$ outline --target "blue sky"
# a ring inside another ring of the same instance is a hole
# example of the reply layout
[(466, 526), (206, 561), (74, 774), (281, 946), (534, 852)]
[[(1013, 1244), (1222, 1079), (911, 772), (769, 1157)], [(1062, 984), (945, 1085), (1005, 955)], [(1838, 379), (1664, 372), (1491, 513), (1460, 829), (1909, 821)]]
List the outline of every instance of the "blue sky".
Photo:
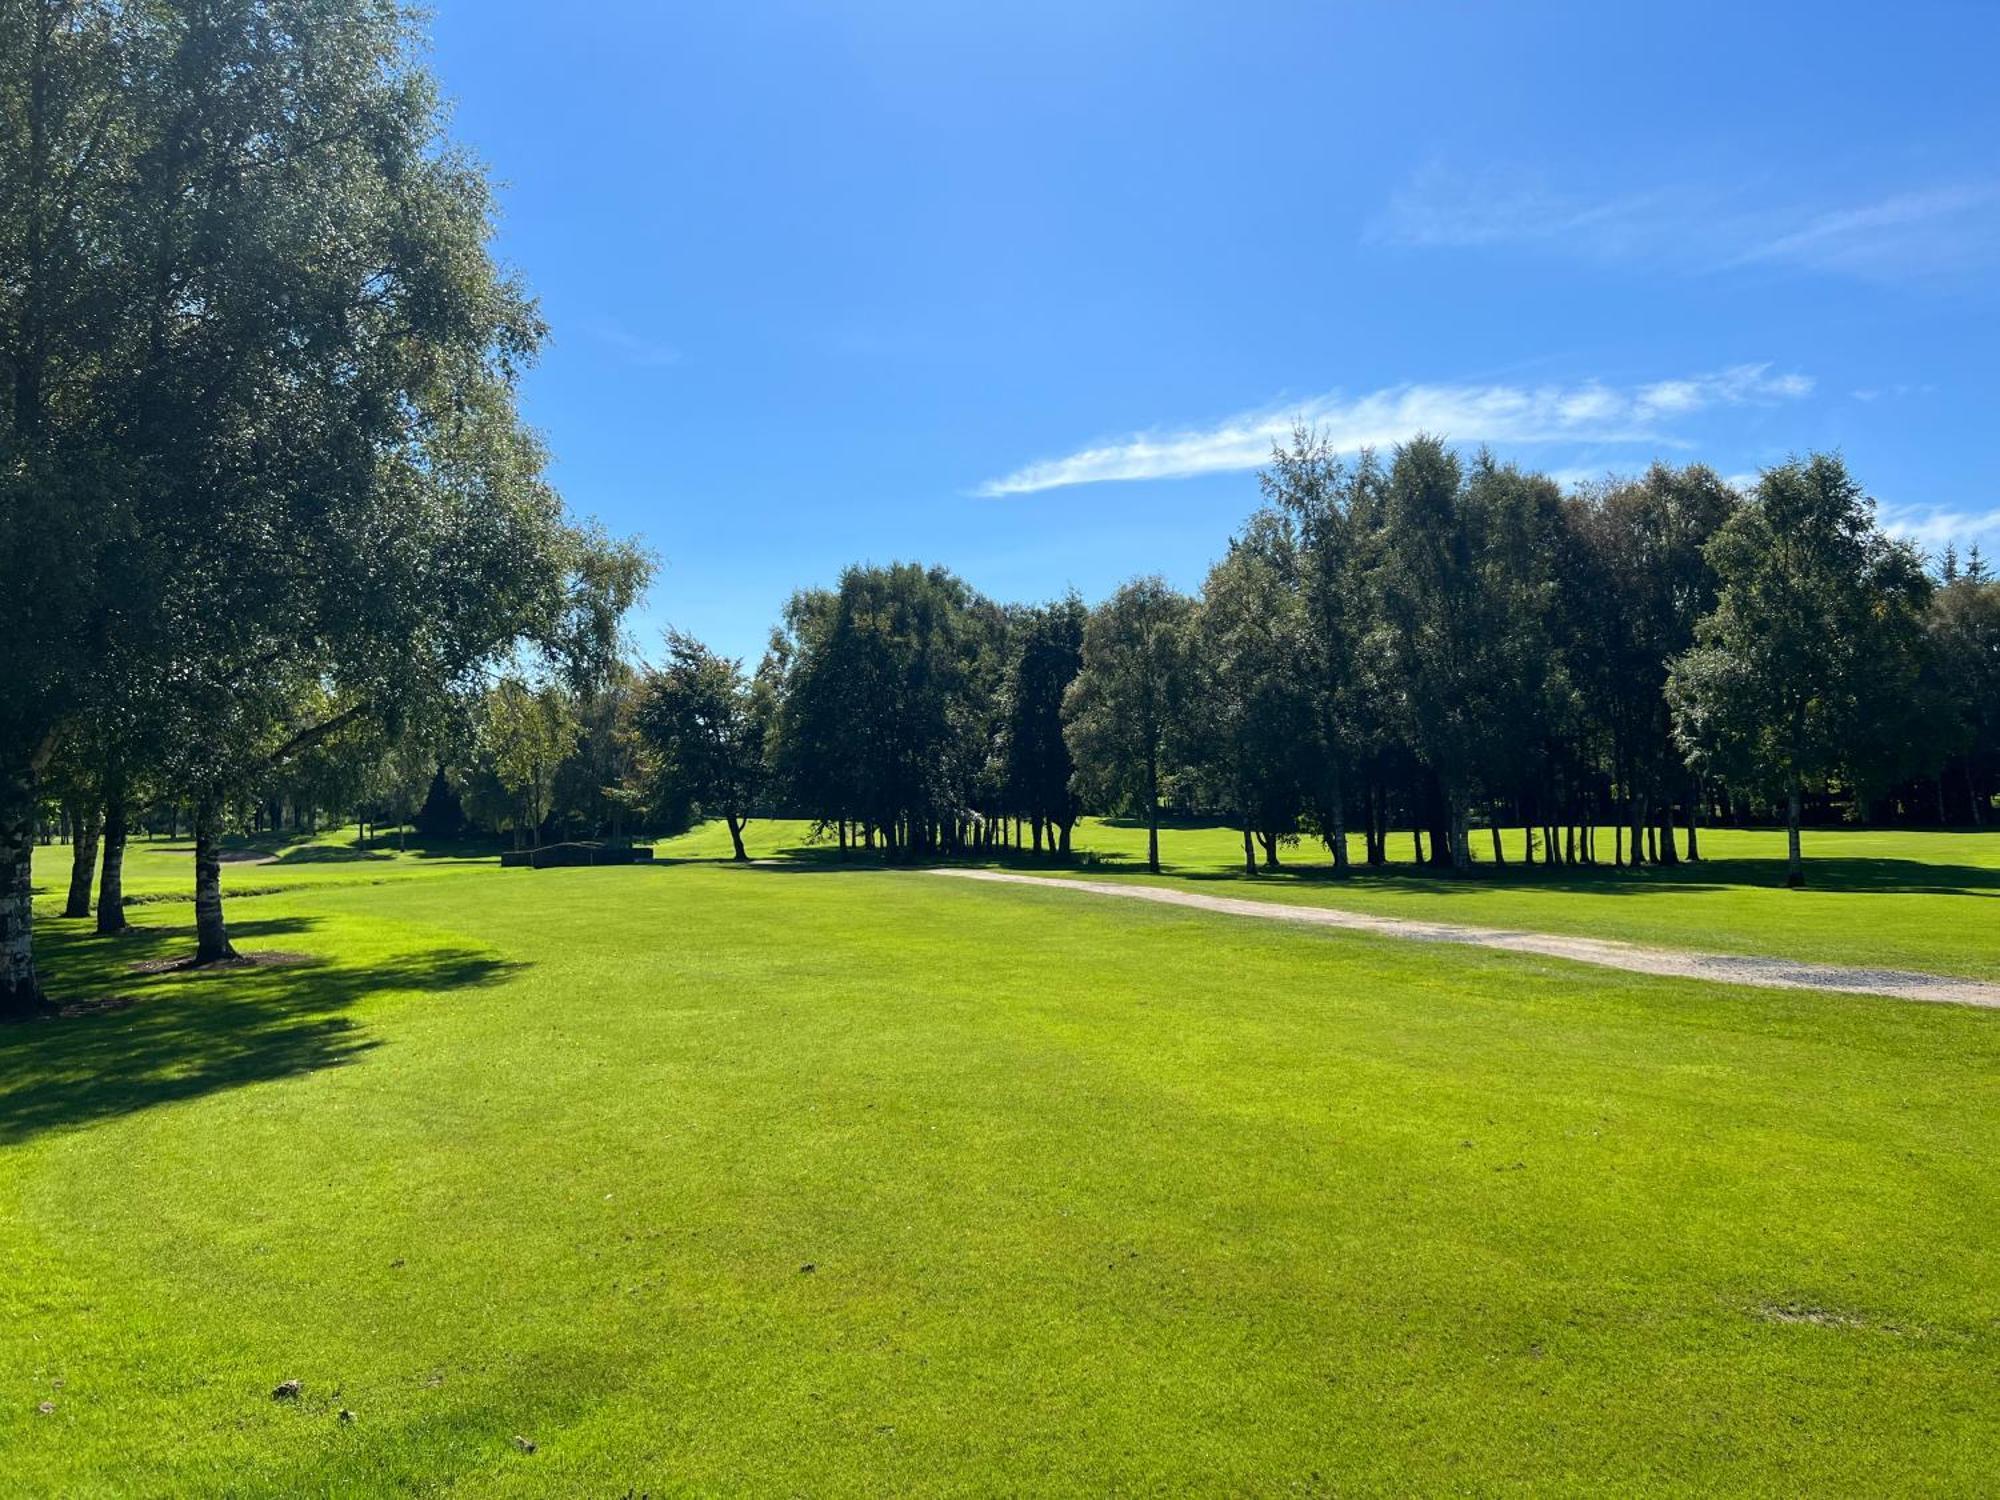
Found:
[(455, 131), (503, 183), (502, 253), (540, 295), (554, 338), (524, 392), (570, 504), (648, 542), (664, 564), (637, 629), (647, 649), (668, 621), (753, 658), (786, 596), (855, 560), (944, 562), (995, 597), (1036, 600), (1074, 586), (1093, 599), (1140, 571), (1192, 588), (1256, 498), (1254, 469), (1274, 433), (1302, 414), (1345, 442), (1389, 444), (1421, 427), (1574, 478), (1696, 458), (1738, 476), (1804, 448), (1839, 447), (1895, 525), (1927, 542), (1982, 537), (2000, 555), (2000, 89), (2000, 5), (1411, 5), (1094, 3), (596, 3), (585, 9), (513, 0), (439, 0), (433, 61), (456, 107)]

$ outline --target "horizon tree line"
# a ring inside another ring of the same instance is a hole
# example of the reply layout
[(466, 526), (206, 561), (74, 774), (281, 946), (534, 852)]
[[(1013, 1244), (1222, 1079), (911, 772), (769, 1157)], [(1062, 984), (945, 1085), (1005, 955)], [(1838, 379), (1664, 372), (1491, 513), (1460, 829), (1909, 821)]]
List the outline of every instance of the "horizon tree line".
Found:
[(1868, 499), (1836, 456), (1819, 454), (1773, 467), (1741, 495), (1705, 466), (1666, 467), (1572, 490), (1482, 452), (1467, 460), (1433, 436), (1348, 460), (1302, 429), (1260, 475), (1263, 499), (1193, 596), (1143, 576), (1088, 610), (1074, 595), (1044, 606), (996, 605), (942, 567), (853, 566), (832, 587), (795, 594), (755, 672), (676, 635), (676, 661), (698, 658), (709, 690), (698, 713), (657, 696), (646, 733), (655, 745), (689, 745), (697, 726), (734, 719), (727, 775), (672, 756), (684, 802), (726, 808), (739, 858), (741, 823), (755, 810), (805, 815), (835, 844), (912, 860), (1017, 846), (1064, 856), (1082, 810), (1130, 813), (1148, 826), (1148, 867), (1157, 871), (1162, 810), (1225, 815), (1241, 829), (1246, 872), (1278, 868), (1282, 848), (1310, 838), (1345, 872), (1355, 829), (1368, 866), (1384, 866), (1397, 829), (1421, 865), (1467, 871), (1479, 839), (1493, 864), (1663, 866), (1699, 859), (1702, 824), (1770, 814), (1789, 827), (1788, 880), (1803, 881), (1799, 828), (1841, 803), (1854, 818), (1986, 823), (2000, 757), (2000, 589), (1979, 556), (1948, 549), (1934, 577), (1914, 548), (1883, 533)]

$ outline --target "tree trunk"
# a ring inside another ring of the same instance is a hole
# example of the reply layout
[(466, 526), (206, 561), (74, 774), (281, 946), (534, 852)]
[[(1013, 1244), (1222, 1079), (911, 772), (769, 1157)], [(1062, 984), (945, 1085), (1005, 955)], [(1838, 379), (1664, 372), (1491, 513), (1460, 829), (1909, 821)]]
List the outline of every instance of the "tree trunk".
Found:
[(125, 803), (122, 795), (115, 791), (107, 798), (102, 841), (102, 861), (97, 908), (96, 932), (103, 935), (115, 935), (126, 930), (122, 889), (122, 867), (128, 833)]
[(206, 795), (197, 799), (194, 812), (195, 834), (195, 910), (197, 934), (197, 964), (213, 963), (238, 957), (230, 942), (224, 918), (220, 873), (221, 811), (216, 799)]
[(1146, 776), (1146, 791), (1148, 834), (1148, 870), (1156, 875), (1160, 873), (1158, 829), (1158, 774), (1157, 751), (1149, 746), (1147, 755)]
[(1258, 868), (1253, 845), (1253, 837), (1249, 819), (1247, 814), (1242, 821), (1241, 834), (1245, 874), (1253, 877), (1257, 875)]
[(1973, 774), (1970, 755), (1962, 763), (1962, 769), (1970, 806), (1972, 821), (1975, 827), (1985, 827), (1985, 809), (1982, 804), (1977, 784)]
[(742, 829), (745, 825), (746, 820), (739, 819), (735, 814), (726, 814), (726, 821), (730, 834), (734, 851), (733, 858), (740, 862), (747, 862), (748, 858), (742, 837)]
[(95, 868), (99, 834), (98, 812), (95, 807), (86, 808), (79, 804), (71, 807), (69, 814), (71, 827), (72, 855), (69, 889), (63, 914), (65, 918), (88, 918), (91, 913), (91, 889)]
[(1448, 798), (1449, 835), (1451, 844), (1450, 857), (1451, 867), (1460, 874), (1469, 871), (1471, 861), (1468, 831), (1469, 817), (1464, 793), (1454, 790)]
[(1801, 790), (1795, 778), (1788, 789), (1787, 806), (1788, 867), (1786, 886), (1794, 889), (1801, 888), (1804, 884), (1801, 845)]
[(1072, 853), (1072, 839), (1073, 819), (1065, 819), (1058, 822), (1058, 853), (1061, 858), (1067, 860)]
[(1277, 871), (1280, 867), (1278, 852), (1278, 836), (1274, 833), (1259, 832), (1258, 837), (1263, 849), (1263, 867), (1269, 871)]
[(1502, 837), (1499, 817), (1494, 815), (1490, 824), (1490, 831), (1494, 861), (1497, 866), (1506, 864), (1502, 844)]
[(1337, 756), (1329, 767), (1329, 811), (1331, 822), (1331, 850), (1336, 872), (1344, 876), (1349, 872), (1350, 864), (1345, 816), (1344, 785)]
[(1666, 866), (1675, 866), (1680, 862), (1675, 843), (1675, 827), (1671, 802), (1661, 809), (1659, 824), (1659, 861)]
[(1700, 785), (1698, 780), (1690, 785), (1687, 803), (1686, 830), (1686, 859), (1691, 863), (1700, 861), (1698, 838), (1699, 811), (1701, 798)]
[(34, 964), (32, 937), (33, 910), (31, 893), (35, 798), (33, 771), (11, 768), (0, 772), (0, 1016), (20, 1017), (35, 1014), (45, 1005)]

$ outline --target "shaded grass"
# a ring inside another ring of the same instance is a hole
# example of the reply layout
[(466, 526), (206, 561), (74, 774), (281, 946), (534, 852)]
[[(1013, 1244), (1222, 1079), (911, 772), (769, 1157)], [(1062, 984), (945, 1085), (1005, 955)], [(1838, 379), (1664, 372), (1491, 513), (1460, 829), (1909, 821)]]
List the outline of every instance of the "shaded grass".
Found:
[[(1340, 936), (861, 869), (809, 880), (689, 868), (454, 872), (389, 883), (320, 884), (240, 904), (239, 930), (323, 957), (321, 967), (168, 976), (134, 1009), (0, 1034), (16, 1123), (0, 1148), (0, 1487), (24, 1494), (725, 1493), (1979, 1492), (1995, 1440), (1996, 1030), (1977, 1012), (1609, 975), (1553, 962)], [(135, 952), (83, 939), (55, 960), (64, 983), (113, 985)], [(240, 1044), (251, 1064), (192, 1089), (156, 1086), (179, 1036), (185, 1065)], [(342, 1023), (337, 1057), (290, 1050), (286, 1026)], [(298, 1404), (269, 1399), (285, 1378), (305, 1382)]]

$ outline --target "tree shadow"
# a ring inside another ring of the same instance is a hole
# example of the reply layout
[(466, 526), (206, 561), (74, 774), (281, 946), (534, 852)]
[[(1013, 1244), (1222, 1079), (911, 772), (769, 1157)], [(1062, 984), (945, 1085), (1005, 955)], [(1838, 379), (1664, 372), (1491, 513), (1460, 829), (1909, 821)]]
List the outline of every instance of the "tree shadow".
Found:
[[(1299, 850), (1276, 870), (1260, 869), (1254, 877), (1239, 867), (1175, 864), (1168, 849), (1161, 875), (1171, 879), (1250, 886), (1419, 893), (1447, 899), (1484, 890), (1535, 890), (1615, 898), (1660, 893), (1786, 887), (1787, 864), (1782, 858), (1728, 857), (1633, 869), (1610, 864), (1557, 866), (1478, 862), (1467, 874), (1416, 864), (1353, 865), (1345, 875)], [(1002, 869), (1015, 872), (1123, 877), (1147, 874), (1143, 855), (1080, 848), (1068, 858), (1029, 850), (996, 849), (963, 856), (932, 855), (916, 860), (886, 858), (882, 851), (850, 850), (844, 857), (836, 846), (800, 845), (776, 850), (744, 864), (724, 857), (665, 858), (635, 868), (667, 869), (699, 865), (796, 873), (951, 867)], [(2000, 898), (2000, 868), (1886, 857), (1809, 855), (1806, 861), (1806, 890)]]
[[(1786, 887), (1787, 865), (1783, 859), (1727, 858), (1634, 869), (1611, 865), (1555, 867), (1481, 863), (1464, 875), (1415, 865), (1356, 866), (1345, 876), (1327, 866), (1286, 865), (1251, 876), (1241, 869), (1177, 868), (1167, 861), (1163, 874), (1198, 881), (1309, 885), (1318, 887), (1415, 891), (1446, 897), (1489, 889), (1529, 889), (1614, 897), (1655, 893)], [(1808, 857), (1805, 866), (1806, 890), (2000, 897), (2000, 869), (1890, 858)], [(1132, 873), (1144, 868), (1141, 861), (1106, 866), (1112, 873)]]
[[(141, 929), (114, 939), (49, 926), (41, 943), (46, 980), (67, 1004), (64, 1015), (0, 1027), (0, 1144), (241, 1086), (283, 1079), (353, 1062), (381, 1044), (344, 1013), (372, 995), (399, 989), (438, 993), (497, 983), (526, 966), (469, 949), (437, 949), (355, 969), (320, 960), (282, 965), (133, 972), (185, 945), (178, 929)], [(248, 954), (263, 940), (309, 931), (315, 919), (275, 918), (232, 923), (232, 938)]]

